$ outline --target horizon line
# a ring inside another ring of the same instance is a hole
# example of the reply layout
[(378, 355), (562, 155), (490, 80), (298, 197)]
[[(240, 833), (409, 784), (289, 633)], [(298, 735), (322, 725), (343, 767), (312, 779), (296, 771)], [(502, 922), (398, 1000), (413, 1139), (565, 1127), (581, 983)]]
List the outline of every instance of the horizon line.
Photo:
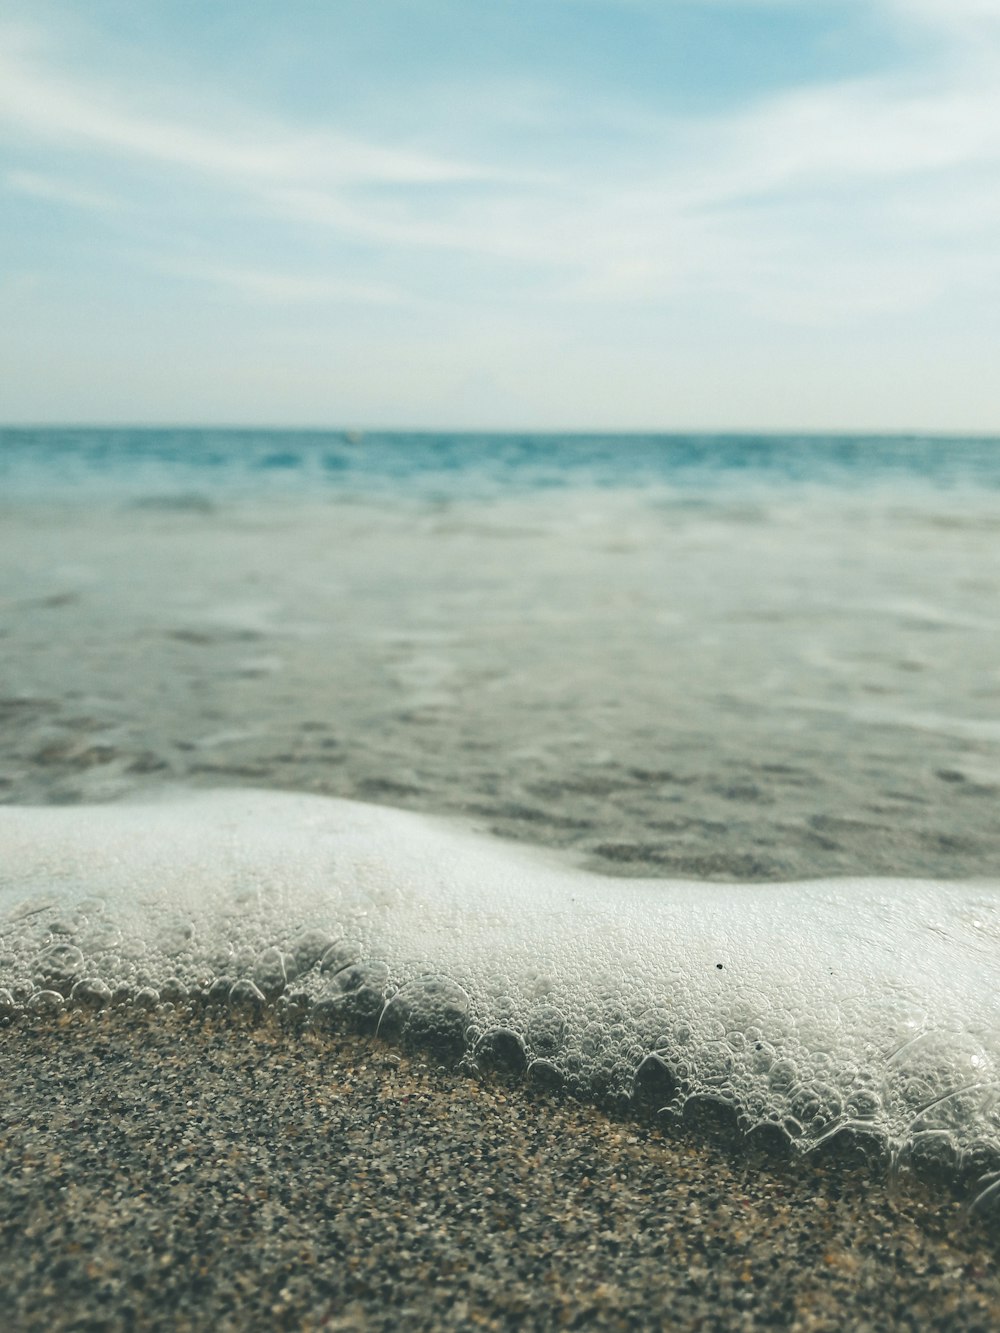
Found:
[(0, 432), (29, 431), (94, 431), (150, 433), (159, 431), (241, 433), (324, 434), (358, 437), (354, 442), (359, 443), (367, 436), (466, 436), (555, 438), (559, 437), (670, 438), (693, 436), (706, 438), (767, 436), (773, 438), (899, 438), (1000, 440), (1000, 428), (848, 427), (784, 427), (750, 426), (730, 427), (690, 426), (616, 427), (453, 426), (420, 425), (294, 424), (222, 422), (117, 422), (57, 420), (53, 421), (0, 421)]

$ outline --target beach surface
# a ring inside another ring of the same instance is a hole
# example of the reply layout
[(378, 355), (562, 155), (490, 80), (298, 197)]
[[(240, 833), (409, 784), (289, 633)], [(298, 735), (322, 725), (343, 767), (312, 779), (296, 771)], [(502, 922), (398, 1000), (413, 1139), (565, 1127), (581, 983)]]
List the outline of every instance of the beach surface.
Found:
[[(0, 1327), (21, 1330), (340, 1328), (998, 1329), (998, 1194), (968, 1218), (961, 1205), (993, 1189), (1000, 1155), (1000, 825), (998, 442), (950, 439), (369, 436), (285, 432), (1, 431), (0, 896)], [(782, 1126), (808, 1154), (784, 1160), (712, 1119), (711, 1098), (766, 1135)], [(674, 1080), (617, 1119), (568, 1095), (623, 1099), (639, 1069)], [(834, 1146), (845, 1127), (888, 1145), (902, 1174)], [(364, 1020), (398, 1045), (345, 1033)], [(936, 1162), (945, 1185), (911, 1174)]]
[(997, 1219), (966, 1216), (949, 1193), (913, 1181), (889, 1182), (876, 1164), (814, 1154), (798, 1162), (773, 1158), (647, 1118), (615, 1119), (567, 1099), (496, 1079), (479, 1082), (368, 1037), (287, 1033), (275, 1024), (133, 1011), (27, 1019), (0, 1032), (0, 1066), (5, 1095), (0, 1124), (0, 1280), (10, 1329), (386, 1328), (993, 1329), (1000, 1325)]

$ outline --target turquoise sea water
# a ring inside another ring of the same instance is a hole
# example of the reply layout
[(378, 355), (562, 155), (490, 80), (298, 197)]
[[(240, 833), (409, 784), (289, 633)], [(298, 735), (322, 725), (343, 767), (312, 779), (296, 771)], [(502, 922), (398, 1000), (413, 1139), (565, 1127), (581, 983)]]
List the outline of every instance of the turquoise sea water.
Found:
[(494, 497), (504, 493), (580, 487), (619, 489), (671, 486), (693, 497), (789, 485), (815, 485), (848, 492), (871, 486), (972, 487), (1000, 491), (1000, 439), (877, 436), (515, 435), (238, 430), (0, 429), (0, 486), (6, 499), (90, 494), (92, 489), (120, 496), (171, 492), (183, 486), (244, 495), (418, 495), (424, 498)]

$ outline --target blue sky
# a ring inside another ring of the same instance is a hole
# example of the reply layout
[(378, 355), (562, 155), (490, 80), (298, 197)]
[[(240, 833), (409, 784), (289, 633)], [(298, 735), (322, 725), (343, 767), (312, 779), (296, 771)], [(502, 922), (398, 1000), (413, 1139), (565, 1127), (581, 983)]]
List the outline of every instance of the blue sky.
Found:
[(1000, 0), (290, 0), (87, 0), (0, 0), (0, 420), (455, 428), (1000, 430)]

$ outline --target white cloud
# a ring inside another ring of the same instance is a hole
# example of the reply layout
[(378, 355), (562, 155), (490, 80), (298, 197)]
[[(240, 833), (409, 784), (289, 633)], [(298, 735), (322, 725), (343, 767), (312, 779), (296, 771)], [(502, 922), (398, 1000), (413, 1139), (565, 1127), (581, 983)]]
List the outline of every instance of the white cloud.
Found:
[(3, 179), (5, 189), (14, 194), (76, 208), (106, 213), (119, 212), (123, 206), (121, 200), (112, 195), (79, 185), (75, 182), (32, 171), (15, 170), (7, 172)]
[[(290, 274), (278, 264), (242, 262), (228, 252), (198, 265), (162, 260), (161, 267), (258, 300), (278, 304), (401, 301), (405, 286), (428, 288), (427, 272), (453, 261), (464, 265), (461, 283), (438, 285), (437, 301), (475, 303), (477, 279), (492, 265), (503, 265), (505, 294), (534, 306), (563, 302), (571, 310), (622, 302), (651, 305), (691, 297), (738, 302), (755, 315), (805, 325), (866, 320), (881, 313), (916, 311), (977, 280), (996, 284), (1000, 263), (995, 237), (983, 220), (1000, 217), (1000, 66), (994, 46), (972, 37), (1000, 19), (1000, 0), (882, 0), (902, 26), (933, 25), (949, 38), (949, 56), (936, 67), (784, 91), (729, 115), (624, 116), (614, 131), (628, 137), (630, 172), (614, 159), (614, 146), (539, 169), (530, 130), (522, 126), (471, 159), (372, 142), (323, 126), (294, 128), (230, 107), (226, 117), (190, 116), (191, 89), (163, 89), (143, 100), (55, 71), (24, 38), (0, 48), (0, 116), (22, 145), (169, 169), (231, 196), (236, 207), (273, 227), (292, 222), (359, 242), (370, 250), (372, 281), (332, 273)], [(36, 171), (10, 172), (7, 187), (57, 202), (95, 209), (101, 196), (87, 185)], [(539, 98), (539, 109), (571, 124), (574, 110), (553, 92)], [(402, 258), (392, 282), (378, 281), (379, 263), (389, 255)], [(150, 113), (152, 102), (177, 111)]]
[(0, 120), (22, 135), (63, 148), (86, 149), (173, 166), (237, 182), (265, 184), (317, 178), (329, 185), (368, 183), (428, 184), (480, 180), (484, 175), (482, 168), (415, 151), (385, 146), (331, 131), (305, 133), (259, 121), (239, 132), (223, 133), (183, 117), (159, 118), (129, 104), (112, 91), (50, 70), (23, 40), (0, 25)]
[(757, 193), (796, 183), (834, 188), (966, 166), (984, 166), (1000, 160), (1000, 85), (991, 82), (968, 88), (941, 87), (918, 90), (890, 81), (868, 80), (787, 94), (735, 121), (719, 138), (729, 161), (715, 184), (722, 194)]
[(157, 268), (171, 276), (190, 279), (234, 292), (252, 302), (282, 306), (295, 305), (392, 305), (400, 302), (401, 294), (397, 289), (387, 284), (353, 282), (324, 275), (242, 267), (183, 259), (167, 260), (156, 260)]
[(967, 34), (974, 29), (988, 28), (1000, 23), (1000, 3), (996, 0), (882, 0), (889, 10), (902, 23), (920, 23), (950, 31), (959, 36)]

